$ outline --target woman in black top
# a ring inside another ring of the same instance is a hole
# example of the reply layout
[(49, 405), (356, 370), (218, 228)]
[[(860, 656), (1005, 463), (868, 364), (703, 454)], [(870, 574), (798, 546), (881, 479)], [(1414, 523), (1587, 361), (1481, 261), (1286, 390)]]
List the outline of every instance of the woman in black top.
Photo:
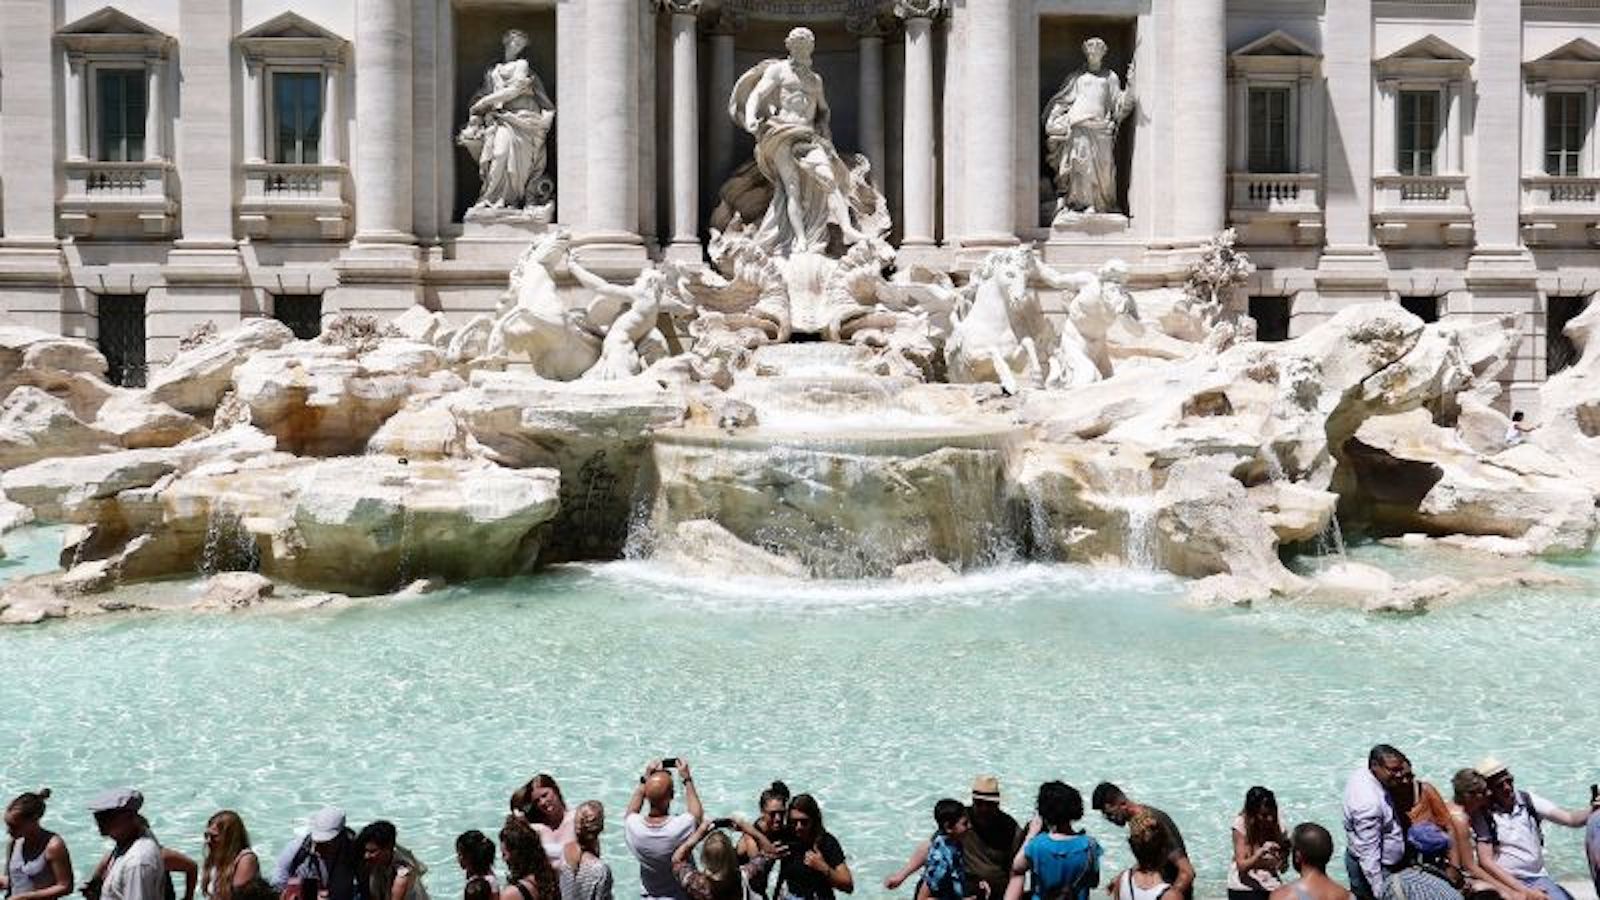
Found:
[(836, 892), (853, 893), (853, 877), (840, 844), (825, 828), (821, 811), (815, 799), (807, 793), (792, 797), (789, 806), (787, 824), (787, 852), (780, 869), (777, 896), (780, 900), (833, 900)]

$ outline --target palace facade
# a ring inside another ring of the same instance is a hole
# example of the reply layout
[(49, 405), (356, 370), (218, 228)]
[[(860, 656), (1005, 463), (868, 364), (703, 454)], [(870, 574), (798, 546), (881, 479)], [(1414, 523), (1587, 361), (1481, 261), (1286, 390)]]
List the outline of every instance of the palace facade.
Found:
[[(0, 0), (0, 309), (9, 320), (99, 340), (118, 380), (134, 383), (195, 324), (275, 315), (306, 335), (336, 312), (395, 313), (417, 302), (462, 318), (494, 308), (517, 254), (544, 229), (563, 228), (586, 266), (621, 278), (660, 258), (701, 261), (725, 180), (751, 155), (751, 138), (729, 117), (728, 100), (737, 76), (765, 57), (782, 56), (787, 30), (803, 24), (816, 34), (815, 67), (825, 81), (835, 145), (871, 160), (871, 177), (887, 197), (899, 262), (959, 273), (992, 248), (1028, 241), (1061, 268), (1126, 259), (1136, 287), (1179, 283), (1202, 240), (1230, 226), (1260, 268), (1245, 292), (1262, 340), (1295, 336), (1349, 302), (1391, 299), (1429, 320), (1514, 315), (1523, 337), (1506, 378), (1510, 405), (1532, 407), (1538, 383), (1572, 357), (1560, 328), (1600, 289), (1600, 167), (1593, 127), (1600, 102), (1600, 0), (478, 0)], [(555, 195), (546, 215), (471, 216), (480, 188), (479, 164), (456, 141), (507, 29), (529, 36), (524, 54), (555, 106), (545, 165)], [(1066, 77), (1084, 68), (1087, 38), (1106, 42), (1105, 62), (1134, 100), (1115, 135), (1117, 209), (1059, 216), (1042, 114)]]

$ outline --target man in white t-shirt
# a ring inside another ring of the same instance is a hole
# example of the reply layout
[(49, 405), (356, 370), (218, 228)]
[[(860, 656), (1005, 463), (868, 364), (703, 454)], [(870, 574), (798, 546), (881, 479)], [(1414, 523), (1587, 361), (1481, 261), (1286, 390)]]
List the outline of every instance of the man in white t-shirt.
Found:
[[(647, 766), (631, 799), (624, 818), (624, 837), (629, 848), (639, 862), (641, 897), (651, 900), (687, 900), (687, 894), (673, 873), (672, 856), (677, 847), (692, 834), (704, 819), (704, 811), (687, 762), (683, 759), (667, 759), (652, 762)], [(684, 785), (686, 812), (673, 815), (670, 808), (674, 795), (673, 776), (667, 766), (674, 766)], [(648, 802), (648, 813), (640, 812)]]
[(141, 793), (131, 789), (116, 789), (99, 794), (89, 805), (100, 833), (115, 843), (103, 875), (99, 893), (100, 900), (164, 900), (167, 878), (159, 845), (147, 828), (139, 813), (143, 800)]
[(1473, 821), (1472, 826), (1479, 849), (1479, 860), (1493, 874), (1496, 868), (1502, 874), (1546, 895), (1551, 900), (1571, 900), (1570, 895), (1550, 875), (1545, 865), (1542, 823), (1547, 821), (1575, 828), (1585, 827), (1595, 807), (1583, 810), (1566, 810), (1540, 796), (1516, 789), (1513, 777), (1505, 763), (1491, 758), (1480, 763), (1475, 769), (1488, 780), (1491, 807)]

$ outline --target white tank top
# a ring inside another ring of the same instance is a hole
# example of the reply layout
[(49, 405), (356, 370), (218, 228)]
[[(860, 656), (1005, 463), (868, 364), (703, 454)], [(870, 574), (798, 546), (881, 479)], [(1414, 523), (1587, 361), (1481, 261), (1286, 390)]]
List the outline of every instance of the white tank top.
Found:
[[(7, 862), (9, 885), (7, 896), (25, 893), (53, 885), (54, 879), (49, 868), (46, 851), (42, 850), (31, 861), (24, 858), (23, 840), (17, 840), (13, 842), (12, 852)], [(46, 846), (56, 836), (51, 833), (45, 832)]]
[(1121, 883), (1120, 900), (1158, 900), (1169, 888), (1168, 884), (1162, 882), (1149, 889), (1141, 889), (1136, 886), (1132, 877), (1133, 873), (1131, 869), (1123, 872)]

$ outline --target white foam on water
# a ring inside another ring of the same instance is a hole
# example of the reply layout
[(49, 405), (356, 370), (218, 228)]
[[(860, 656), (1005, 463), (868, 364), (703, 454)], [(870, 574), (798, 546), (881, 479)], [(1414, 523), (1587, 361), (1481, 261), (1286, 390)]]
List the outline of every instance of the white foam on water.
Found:
[(1178, 593), (1178, 579), (1162, 573), (1075, 565), (1032, 563), (1003, 565), (967, 571), (947, 581), (908, 582), (889, 579), (834, 580), (712, 576), (684, 573), (665, 563), (649, 560), (631, 560), (619, 562), (571, 564), (563, 567), (615, 585), (626, 594), (645, 588), (654, 602), (709, 610), (785, 612), (921, 609), (933, 606), (998, 607), (1037, 596), (1045, 587), (1065, 593), (1090, 594), (1112, 591), (1156, 595)]

